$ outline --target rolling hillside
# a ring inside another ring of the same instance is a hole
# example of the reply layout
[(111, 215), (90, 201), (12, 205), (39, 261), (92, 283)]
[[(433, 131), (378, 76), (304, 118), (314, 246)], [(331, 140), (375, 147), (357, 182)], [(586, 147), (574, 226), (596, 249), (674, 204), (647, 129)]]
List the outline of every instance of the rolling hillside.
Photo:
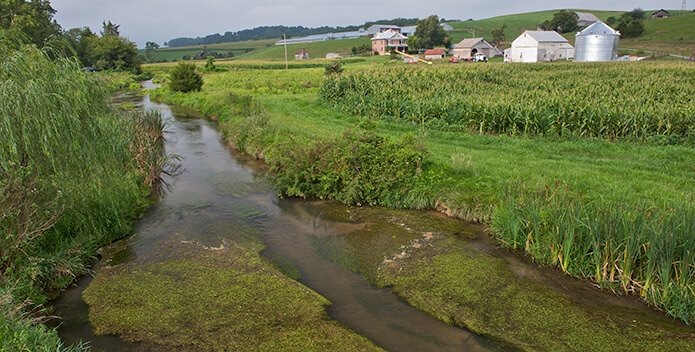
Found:
[[(691, 12), (682, 15), (661, 19), (648, 19), (644, 21), (645, 32), (639, 38), (620, 39), (620, 48), (636, 51), (669, 53), (683, 55), (692, 55), (695, 51), (695, 13)], [(534, 30), (538, 24), (551, 19), (557, 10), (535, 12), (500, 16), (487, 19), (456, 22), (448, 22), (455, 29), (449, 32), (452, 43), (456, 43), (465, 38), (472, 38), (475, 31), (475, 36), (492, 40), (491, 31), (500, 27), (504, 24), (508, 25), (505, 31), (506, 43), (502, 43), (501, 48), (508, 47), (510, 42), (525, 30)], [(249, 60), (284, 61), (284, 47), (275, 45), (276, 39), (215, 44), (204, 46), (196, 46), (158, 49), (154, 54), (155, 60), (179, 61), (184, 57), (191, 58), (204, 50), (225, 54), (232, 53), (233, 57), (219, 60)], [(287, 46), (288, 57), (293, 61), (293, 54), (305, 47), (312, 59), (325, 57), (326, 53), (337, 53), (341, 55), (350, 55), (352, 46), (370, 43), (370, 38), (363, 37), (356, 39), (327, 41), (314, 43), (292, 44)], [(572, 10), (592, 13), (604, 21), (611, 16), (618, 18), (622, 12), (616, 11)], [(575, 32), (563, 35), (573, 44)], [(649, 10), (645, 12), (649, 15), (655, 11)], [(145, 55), (145, 51), (141, 49), (140, 54)]]

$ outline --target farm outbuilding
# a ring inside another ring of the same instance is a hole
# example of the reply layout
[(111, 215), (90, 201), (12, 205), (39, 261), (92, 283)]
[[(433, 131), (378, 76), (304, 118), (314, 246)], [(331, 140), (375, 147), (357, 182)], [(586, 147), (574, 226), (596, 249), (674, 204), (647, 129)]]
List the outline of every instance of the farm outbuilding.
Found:
[(576, 12), (574, 13), (577, 18), (577, 23), (579, 27), (586, 27), (596, 22), (599, 22), (600, 20), (598, 17), (591, 13), (581, 12)]
[(446, 56), (446, 50), (444, 49), (429, 49), (424, 52), (425, 57), (425, 60), (431, 60), (444, 59)]
[(483, 38), (467, 38), (452, 47), (452, 53), (454, 57), (458, 58), (462, 58), (466, 59), (471, 58), (477, 53), (481, 53), (488, 57), (493, 57), (497, 56), (501, 54), (498, 49), (494, 47), (488, 42)]
[(583, 62), (613, 61), (617, 60), (618, 54), (618, 44), (620, 33), (609, 26), (602, 22), (596, 22), (575, 35), (575, 52), (574, 61)]
[(652, 18), (654, 19), (659, 18), (666, 18), (670, 17), (670, 13), (667, 11), (663, 9), (660, 10), (652, 14)]
[(296, 60), (307, 60), (309, 59), (309, 55), (305, 48), (301, 48), (303, 49), (295, 53), (295, 55), (294, 55)]
[(546, 62), (564, 59), (568, 59), (574, 57), (574, 49), (564, 37), (554, 31), (525, 31), (512, 42), (510, 49), (505, 50), (504, 59), (505, 62), (523, 62), (527, 63), (538, 62)]

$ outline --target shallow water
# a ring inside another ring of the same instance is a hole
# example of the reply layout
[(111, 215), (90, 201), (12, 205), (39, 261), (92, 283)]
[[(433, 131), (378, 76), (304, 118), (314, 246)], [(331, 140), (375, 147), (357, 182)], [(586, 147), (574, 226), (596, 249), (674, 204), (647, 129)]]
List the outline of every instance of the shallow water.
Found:
[[(375, 288), (358, 274), (349, 272), (327, 259), (331, 253), (321, 252), (315, 241), (365, 230), (378, 219), (363, 218), (358, 221), (335, 220), (335, 208), (344, 207), (337, 216), (348, 217), (349, 209), (336, 203), (277, 198), (270, 181), (263, 176), (266, 166), (259, 161), (232, 153), (222, 140), (214, 122), (209, 121), (188, 110), (151, 102), (148, 97), (130, 93), (115, 99), (114, 103), (129, 101), (141, 108), (157, 107), (170, 120), (170, 126), (165, 134), (167, 151), (176, 153), (184, 158), (180, 169), (174, 176), (164, 176), (169, 188), (149, 211), (135, 224), (133, 234), (109, 247), (109, 265), (146, 259), (167, 241), (175, 240), (197, 242), (208, 247), (217, 247), (225, 240), (242, 240), (248, 236), (260, 236), (267, 246), (264, 254), (289, 260), (301, 275), (300, 281), (334, 303), (327, 310), (330, 317), (389, 351), (500, 351), (505, 349), (467, 330), (450, 326), (410, 306), (388, 289)], [(633, 315), (665, 320), (669, 319), (633, 298), (609, 294), (584, 281), (571, 278), (556, 270), (534, 264), (525, 257), (501, 248), (488, 236), (484, 227), (475, 225), (471, 231), (475, 237), (467, 241), (478, 250), (503, 260), (510, 271), (519, 278), (533, 281), (570, 297), (573, 302), (607, 312), (629, 310)], [(55, 313), (64, 318), (59, 333), (64, 342), (90, 341), (94, 351), (146, 351), (152, 347), (122, 342), (117, 336), (95, 336), (87, 320), (88, 307), (80, 297), (92, 278), (86, 276), (75, 286), (65, 291), (54, 303)], [(383, 218), (385, 213), (406, 215), (423, 213), (372, 208), (374, 216)], [(441, 214), (430, 212), (427, 216), (445, 221), (452, 221)], [(381, 233), (373, 228), (371, 236), (391, 237), (392, 233)]]
[[(466, 330), (448, 325), (409, 305), (389, 290), (376, 288), (368, 283), (362, 276), (347, 271), (315, 252), (309, 240), (311, 236), (327, 236), (344, 232), (347, 225), (324, 220), (310, 214), (305, 207), (314, 205), (307, 201), (278, 198), (269, 181), (263, 175), (264, 165), (255, 160), (232, 154), (221, 139), (214, 122), (203, 119), (190, 111), (151, 102), (148, 97), (130, 93), (114, 99), (114, 103), (130, 101), (140, 108), (157, 108), (170, 118), (170, 126), (165, 134), (167, 151), (183, 156), (182, 166), (177, 175), (164, 177), (170, 188), (147, 213), (135, 224), (133, 235), (112, 245), (109, 250), (115, 253), (107, 264), (114, 265), (123, 262), (140, 260), (157, 250), (157, 246), (172, 238), (196, 242), (212, 247), (219, 246), (223, 240), (234, 240), (236, 236), (260, 236), (267, 245), (266, 252), (289, 259), (301, 274), (301, 282), (334, 303), (328, 309), (329, 316), (384, 348), (393, 351), (488, 351), (501, 349), (492, 343)], [(91, 341), (93, 351), (121, 351), (148, 350), (148, 346), (126, 343), (115, 336), (95, 336), (87, 320), (88, 307), (80, 296), (91, 280), (90, 276), (80, 280), (76, 286), (67, 290), (54, 302), (55, 314), (64, 318), (59, 333), (64, 342), (69, 344), (81, 341)], [(231, 235), (229, 228), (235, 229)]]

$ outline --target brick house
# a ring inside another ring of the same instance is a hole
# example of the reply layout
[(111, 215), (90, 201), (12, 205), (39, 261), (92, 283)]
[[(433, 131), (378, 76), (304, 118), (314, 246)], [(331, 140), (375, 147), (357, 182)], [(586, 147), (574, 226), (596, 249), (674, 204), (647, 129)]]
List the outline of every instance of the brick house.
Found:
[(407, 50), (408, 46), (406, 42), (407, 41), (407, 37), (396, 31), (390, 29), (385, 31), (375, 34), (372, 39), (372, 49), (375, 54), (382, 55), (389, 53), (391, 48), (395, 48), (396, 50), (401, 51)]

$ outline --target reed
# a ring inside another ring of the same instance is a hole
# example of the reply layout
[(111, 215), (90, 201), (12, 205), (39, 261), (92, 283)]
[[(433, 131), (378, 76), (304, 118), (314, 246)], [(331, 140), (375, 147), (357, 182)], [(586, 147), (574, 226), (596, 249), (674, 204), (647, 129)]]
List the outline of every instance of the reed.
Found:
[(585, 199), (558, 183), (541, 191), (520, 182), (506, 185), (493, 222), (494, 233), (511, 248), (525, 250), (541, 262), (559, 266), (564, 271), (575, 276), (589, 278), (606, 287), (637, 295), (671, 315), (689, 323), (695, 322), (695, 254), (692, 249), (695, 244), (695, 202), (688, 196), (669, 202), (662, 207), (641, 203), (627, 205), (598, 199), (590, 200)]
[[(47, 301), (46, 291), (63, 288), (85, 271), (85, 266), (93, 260), (98, 247), (124, 235), (130, 230), (131, 222), (148, 204), (145, 198), (150, 192), (147, 186), (161, 168), (163, 158), (161, 138), (162, 121), (154, 113), (132, 114), (117, 111), (107, 104), (108, 92), (103, 88), (104, 82), (99, 78), (81, 71), (81, 65), (76, 60), (64, 57), (49, 48), (44, 51), (23, 43), (11, 34), (0, 31), (0, 122), (0, 235), (0, 291), (12, 293), (9, 305), (25, 312), (33, 312), (33, 308)], [(12, 317), (0, 311), (0, 319), (12, 326), (30, 326), (21, 315)], [(26, 350), (61, 350), (60, 346), (44, 347)]]

